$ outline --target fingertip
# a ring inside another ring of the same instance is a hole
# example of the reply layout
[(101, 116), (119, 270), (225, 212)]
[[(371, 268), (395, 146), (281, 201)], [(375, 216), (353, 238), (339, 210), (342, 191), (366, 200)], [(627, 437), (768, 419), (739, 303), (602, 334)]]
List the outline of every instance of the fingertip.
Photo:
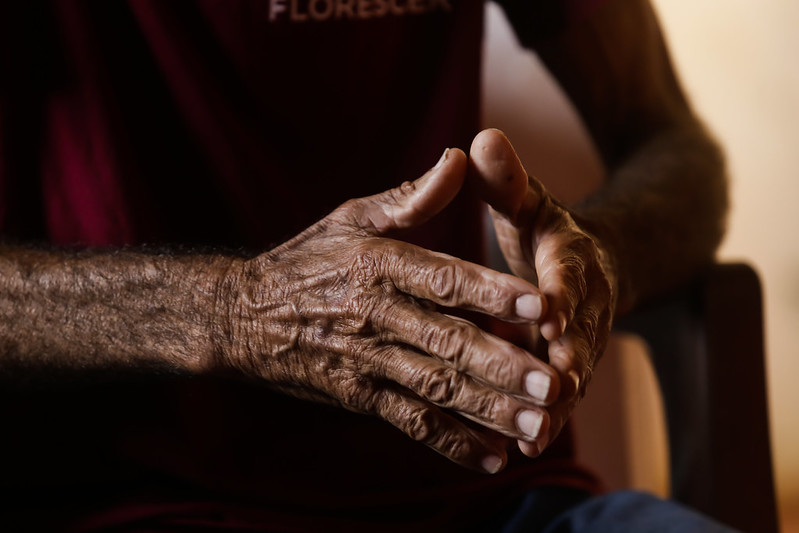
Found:
[(520, 450), (523, 454), (529, 457), (534, 458), (539, 456), (541, 452), (538, 443), (534, 441), (530, 442), (521, 440), (516, 441)]
[(515, 314), (520, 318), (530, 321), (534, 323), (540, 320), (541, 317), (545, 315), (546, 311), (546, 300), (540, 294), (528, 294), (530, 293), (519, 296), (515, 301)]
[(541, 432), (544, 425), (544, 415), (540, 410), (526, 409), (522, 409), (516, 416), (516, 428), (520, 431), (529, 439), (536, 439)]
[(440, 171), (445, 168), (454, 165), (465, 165), (467, 162), (467, 157), (463, 150), (456, 148), (446, 148), (438, 161), (434, 167), (432, 167), (431, 171)]
[(559, 397), (560, 399), (577, 397), (581, 395), (583, 382), (586, 377), (581, 370), (588, 373), (588, 370), (563, 342), (550, 343), (548, 353), (550, 364), (556, 371), (559, 376), (560, 386)]
[(567, 372), (567, 379), (573, 391), (573, 394), (578, 395), (580, 391), (581, 379), (579, 373), (574, 369), (572, 369)]
[(540, 323), (540, 328), (541, 334), (549, 343), (554, 342), (562, 336), (562, 332), (559, 323), (555, 320), (547, 320)]
[(553, 312), (546, 320), (542, 321), (540, 327), (542, 335), (548, 342), (553, 342), (562, 337), (566, 330), (570, 321), (570, 320), (566, 312), (561, 310)]
[(466, 153), (461, 149), (456, 147), (454, 148), (449, 148), (449, 154), (457, 161), (461, 161), (466, 163), (468, 159)]
[(486, 128), (478, 133), (474, 138), (470, 148), (470, 152), (477, 151), (482, 151), (496, 149), (500, 149), (504, 150), (504, 144), (510, 144), (509, 140), (502, 130), (495, 128)]
[(481, 466), (482, 470), (489, 474), (495, 474), (503, 469), (505, 463), (503, 459), (498, 455), (491, 454), (483, 458), (481, 462)]
[(465, 179), (467, 163), (467, 158), (464, 152), (457, 148), (448, 148), (447, 147), (434, 167), (417, 180), (418, 190), (422, 196), (429, 194), (429, 191), (446, 191), (442, 196), (447, 198), (447, 204), (460, 189)]
[(450, 148), (446, 148), (445, 150), (436, 164), (433, 168), (433, 170), (440, 168), (447, 158), (450, 150)]
[(560, 392), (560, 381), (559, 374), (555, 371), (532, 370), (525, 376), (524, 389), (527, 394), (542, 405), (548, 405), (555, 401), (558, 397)]
[(470, 148), (469, 157), (469, 176), (476, 189), (479, 196), (498, 212), (513, 219), (521, 209), (528, 183), (527, 174), (512, 145), (502, 131), (494, 129), (487, 129), (479, 133), (474, 139)]
[(378, 200), (376, 213), (370, 213), (373, 227), (381, 234), (390, 229), (404, 229), (424, 223), (445, 208), (456, 196), (463, 185), (465, 179), (467, 160), (465, 153), (458, 148), (447, 148), (437, 163), (422, 176), (414, 181), (405, 182), (398, 188), (369, 198)]

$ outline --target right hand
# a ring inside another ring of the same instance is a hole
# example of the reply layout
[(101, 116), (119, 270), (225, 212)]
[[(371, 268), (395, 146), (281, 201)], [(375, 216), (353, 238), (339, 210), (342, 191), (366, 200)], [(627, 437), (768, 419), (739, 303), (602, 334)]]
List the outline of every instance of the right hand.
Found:
[(549, 422), (545, 407), (559, 396), (558, 374), (535, 356), (465, 321), (436, 311), (434, 305), (480, 312), (510, 322), (534, 324), (545, 312), (545, 301), (536, 287), (524, 280), (387, 237), (391, 232), (421, 225), (449, 204), (461, 188), (466, 173), (466, 156), (460, 149), (447, 151), (437, 166), (415, 181), (370, 197), (348, 201), (318, 223), (278, 248), (232, 268), (226, 280), (230, 320), (222, 364), (267, 381), (282, 391), (303, 398), (332, 403), (356, 412), (376, 415), (459, 464), (493, 473), (502, 468), (507, 460), (505, 445), (509, 438), (532, 442), (547, 431)]

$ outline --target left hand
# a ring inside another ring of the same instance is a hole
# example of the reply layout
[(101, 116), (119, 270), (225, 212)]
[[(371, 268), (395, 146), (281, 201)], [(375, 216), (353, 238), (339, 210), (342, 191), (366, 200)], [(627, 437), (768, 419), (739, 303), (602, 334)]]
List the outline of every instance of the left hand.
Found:
[(616, 273), (601, 242), (582, 227), (575, 214), (552, 198), (540, 181), (527, 175), (509, 140), (499, 130), (484, 130), (473, 141), (470, 152), (470, 178), (483, 199), (490, 205), (498, 241), (508, 264), (514, 274), (538, 285), (548, 302), (548, 312), (540, 323), (540, 333), (548, 343), (549, 364), (560, 374), (561, 390), (558, 400), (549, 407), (550, 427), (535, 442), (518, 441), (521, 451), (531, 457), (537, 456), (554, 440), (584, 393), (595, 363), (603, 352), (610, 332), (617, 290)]

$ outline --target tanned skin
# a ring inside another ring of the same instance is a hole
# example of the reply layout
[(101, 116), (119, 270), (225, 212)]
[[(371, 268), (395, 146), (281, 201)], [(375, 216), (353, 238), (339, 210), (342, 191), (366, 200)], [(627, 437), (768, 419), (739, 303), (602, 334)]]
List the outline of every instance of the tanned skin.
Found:
[[(646, 0), (619, 0), (605, 4), (562, 36), (535, 43), (535, 50), (575, 104), (595, 142), (607, 170), (608, 183), (575, 207), (562, 207), (536, 178), (528, 178), (529, 186), (523, 187), (526, 173), (507, 140), (498, 132), (483, 132), (476, 138), (471, 150), (472, 176), (484, 199), (490, 204), (501, 248), (513, 272), (531, 282), (537, 278), (549, 304), (549, 312), (541, 322), (541, 333), (548, 342), (549, 361), (562, 379), (561, 398), (548, 408), (551, 427), (534, 442), (518, 442), (523, 452), (534, 457), (556, 436), (581, 397), (607, 341), (613, 316), (627, 312), (642, 301), (686, 281), (712, 261), (724, 232), (727, 204), (727, 184), (722, 154), (691, 109), (676, 79), (654, 11)], [(522, 43), (534, 47), (522, 18), (510, 19)]]
[[(506, 444), (515, 438), (526, 455), (537, 456), (558, 433), (582, 394), (607, 340), (614, 314), (627, 311), (641, 300), (684, 281), (711, 260), (722, 233), (726, 196), (722, 159), (686, 103), (673, 74), (655, 18), (644, 0), (617, 0), (597, 11), (572, 32), (536, 46), (538, 53), (568, 92), (595, 138), (608, 170), (608, 184), (580, 205), (568, 209), (552, 198), (538, 180), (528, 177), (503, 133), (488, 129), (475, 138), (468, 157), (458, 149), (448, 150), (437, 166), (418, 179), (381, 194), (348, 202), (289, 242), (252, 259), (210, 255), (157, 255), (128, 251), (67, 253), (4, 246), (0, 251), (0, 373), (6, 380), (51, 375), (60, 371), (151, 371), (158, 369), (195, 374), (237, 373), (261, 380), (289, 394), (380, 417), (459, 464), (493, 473), (507, 463)], [(392, 239), (394, 231), (421, 225), (450, 203), (467, 180), (491, 206), (501, 246), (515, 277)], [(475, 311), (512, 322), (540, 327), (549, 363), (464, 321), (436, 311), (432, 304)], [(525, 21), (515, 20), (516, 29), (525, 42)]]

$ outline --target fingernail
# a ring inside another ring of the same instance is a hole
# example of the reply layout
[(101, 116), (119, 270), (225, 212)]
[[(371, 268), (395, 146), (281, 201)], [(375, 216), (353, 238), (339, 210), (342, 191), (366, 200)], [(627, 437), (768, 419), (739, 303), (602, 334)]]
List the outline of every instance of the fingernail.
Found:
[(502, 466), (502, 459), (498, 456), (494, 455), (490, 455), (483, 459), (481, 465), (484, 470), (488, 473), (493, 474), (498, 473)]
[(551, 384), (551, 377), (545, 373), (540, 371), (530, 371), (525, 378), (525, 388), (527, 393), (532, 397), (542, 402), (546, 401)]
[(535, 438), (538, 436), (542, 423), (542, 414), (529, 410), (522, 410), (517, 416), (517, 426), (522, 433), (531, 438)]
[(435, 166), (434, 169), (438, 169), (445, 161), (447, 159), (450, 148), (446, 148), (439, 160)]
[(568, 377), (573, 382), (575, 394), (578, 394), (580, 389), (580, 379), (579, 375), (576, 370), (568, 370)]
[(526, 294), (516, 298), (515, 306), (516, 314), (523, 319), (532, 320), (537, 320), (541, 317), (542, 307), (542, 302), (540, 297), (532, 294)]
[(557, 316), (558, 316), (558, 320), (560, 328), (561, 334), (565, 333), (568, 324), (568, 320), (566, 314), (563, 312), (559, 312)]

